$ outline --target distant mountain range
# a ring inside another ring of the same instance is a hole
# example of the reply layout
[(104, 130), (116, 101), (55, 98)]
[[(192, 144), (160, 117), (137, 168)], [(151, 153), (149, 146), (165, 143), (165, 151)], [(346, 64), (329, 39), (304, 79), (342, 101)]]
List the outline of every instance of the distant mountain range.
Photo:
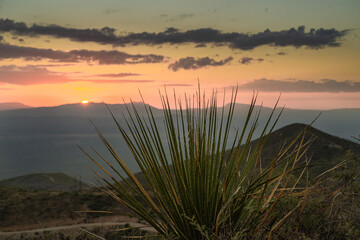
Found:
[[(136, 164), (121, 137), (117, 128), (104, 103), (90, 103), (86, 105), (80, 104), (71, 104), (52, 107), (31, 108), (0, 111), (0, 180), (26, 174), (45, 172), (62, 172), (72, 176), (80, 176), (89, 180), (93, 181), (91, 168), (97, 169), (78, 148), (76, 144), (83, 146), (87, 151), (92, 152), (88, 146), (92, 146), (103, 154), (109, 159), (111, 158), (99, 139), (89, 119), (96, 125), (111, 142), (119, 153), (128, 164), (131, 170), (138, 171)], [(350, 140), (352, 136), (359, 136), (360, 109), (338, 109), (323, 111), (320, 117), (313, 126), (322, 131), (338, 137)], [(303, 123), (307, 124), (313, 121), (320, 111), (312, 110), (305, 110), (285, 109), (277, 125), (277, 129), (293, 123)], [(244, 104), (236, 104), (233, 122), (235, 127), (241, 126), (249, 106)], [(109, 107), (121, 124), (125, 124), (122, 113), (126, 112), (126, 106), (122, 104), (109, 105)], [(159, 131), (165, 137), (165, 129), (163, 125), (162, 109), (152, 108), (156, 120), (159, 124)], [(272, 109), (263, 107), (261, 113), (259, 124), (260, 129)], [(140, 116), (144, 114), (144, 109), (140, 103), (134, 103), (138, 108)], [(260, 135), (257, 131), (255, 138)], [(255, 112), (261, 108), (256, 107)], [(277, 108), (276, 112), (281, 111)]]
[(18, 102), (7, 102), (5, 103), (0, 103), (0, 111), (5, 110), (22, 109), (26, 108), (30, 108), (31, 107)]

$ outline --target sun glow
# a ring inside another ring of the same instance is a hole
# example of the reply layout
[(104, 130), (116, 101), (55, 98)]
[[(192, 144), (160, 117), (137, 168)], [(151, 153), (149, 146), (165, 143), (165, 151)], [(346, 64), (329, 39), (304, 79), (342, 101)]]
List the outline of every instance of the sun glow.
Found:
[(88, 100), (82, 100), (81, 104), (82, 103), (83, 104), (87, 104), (88, 102)]

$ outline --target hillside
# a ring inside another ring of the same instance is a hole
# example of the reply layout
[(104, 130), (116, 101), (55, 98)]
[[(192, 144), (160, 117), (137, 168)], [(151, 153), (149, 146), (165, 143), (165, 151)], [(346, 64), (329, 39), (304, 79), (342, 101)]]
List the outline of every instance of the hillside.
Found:
[(43, 173), (39, 174), (32, 174), (21, 176), (0, 181), (0, 186), (8, 188), (16, 188), (25, 190), (58, 191), (71, 191), (84, 189), (88, 189), (89, 187), (88, 185), (82, 182), (63, 173)]
[[(344, 160), (344, 158), (348, 150), (355, 154), (360, 154), (360, 145), (354, 142), (334, 136), (319, 130), (313, 127), (309, 126), (308, 127), (305, 134), (305, 141), (314, 138), (307, 151), (305, 156), (311, 159), (309, 171), (313, 177), (329, 169)], [(286, 126), (271, 133), (263, 149), (261, 157), (264, 166), (272, 160), (283, 145), (288, 143), (304, 130), (307, 125), (297, 123)], [(250, 144), (255, 145), (258, 140), (255, 140)]]
[[(46, 227), (68, 225), (91, 222), (114, 221), (121, 215), (128, 215), (132, 213), (123, 206), (117, 203), (112, 197), (98, 189), (92, 189), (81, 191), (32, 191), (0, 187), (0, 232), (5, 231), (9, 231), (31, 229)], [(93, 213), (85, 211), (112, 211), (120, 214)]]

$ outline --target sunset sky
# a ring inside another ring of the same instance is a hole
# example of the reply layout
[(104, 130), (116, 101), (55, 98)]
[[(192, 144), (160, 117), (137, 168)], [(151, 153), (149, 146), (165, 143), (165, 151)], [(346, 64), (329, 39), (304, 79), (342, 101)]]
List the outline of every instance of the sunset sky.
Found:
[(198, 78), (203, 89), (209, 92), (213, 89), (228, 91), (233, 86), (239, 85), (239, 103), (249, 103), (253, 90), (259, 91), (259, 99), (269, 106), (273, 104), (281, 92), (281, 104), (291, 108), (310, 109), (360, 108), (360, 0), (232, 0), (183, 1), (161, 0), (51, 0), (0, 0), (0, 102), (19, 102), (32, 106), (52, 106), (70, 103), (80, 103), (84, 98), (92, 102), (121, 103), (130, 99), (139, 101), (139, 89), (147, 102), (159, 107), (158, 89), (176, 89), (177, 94), (192, 93), (197, 89)]

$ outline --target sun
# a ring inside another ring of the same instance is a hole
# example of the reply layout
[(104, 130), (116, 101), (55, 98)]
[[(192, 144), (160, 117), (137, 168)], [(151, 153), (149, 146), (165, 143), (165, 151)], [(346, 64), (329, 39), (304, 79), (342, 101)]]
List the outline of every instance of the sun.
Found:
[(90, 101), (86, 100), (82, 100), (81, 104), (82, 102), (82, 104), (86, 104)]

